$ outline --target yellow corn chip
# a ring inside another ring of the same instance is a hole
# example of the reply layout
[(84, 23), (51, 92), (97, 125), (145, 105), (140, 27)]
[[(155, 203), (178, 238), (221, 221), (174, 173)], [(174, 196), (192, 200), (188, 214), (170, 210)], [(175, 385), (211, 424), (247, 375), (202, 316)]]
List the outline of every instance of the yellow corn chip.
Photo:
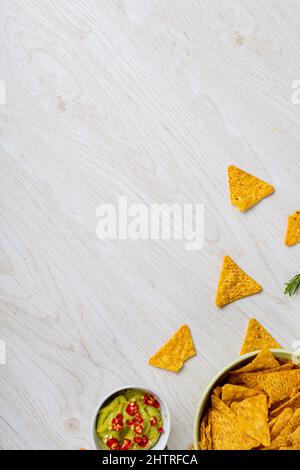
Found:
[(270, 372), (277, 372), (282, 371), (289, 370), (293, 369), (293, 363), (286, 363), (282, 365), (269, 370), (259, 371), (260, 372), (246, 373), (234, 374), (230, 373), (229, 378), (229, 383), (239, 385), (245, 385), (250, 388), (255, 389), (255, 388), (261, 391), (263, 390), (257, 378), (261, 375), (266, 374)]
[(298, 426), (296, 430), (290, 435), (290, 441), (294, 449), (300, 449), (300, 426)]
[(231, 204), (237, 207), (240, 211), (244, 212), (257, 203), (274, 192), (274, 187), (271, 185), (244, 171), (232, 165), (228, 167), (228, 175), (230, 194)]
[(169, 341), (155, 354), (149, 359), (149, 364), (155, 367), (166, 369), (171, 371), (178, 372), (182, 367), (184, 362), (189, 358), (195, 355), (196, 353), (193, 342), (189, 327), (186, 325), (182, 325), (179, 329)]
[(300, 243), (300, 211), (298, 211), (288, 217), (288, 222), (285, 241), (285, 244), (289, 246), (296, 245), (294, 244)]
[(230, 303), (242, 298), (261, 292), (262, 288), (259, 284), (243, 271), (229, 256), (224, 256), (223, 262), (220, 276), (217, 291), (215, 302), (217, 306), (221, 308)]
[(212, 393), (213, 394), (220, 398), (222, 391), (222, 387), (218, 386), (216, 387), (215, 387)]
[(290, 370), (275, 372), (271, 372), (258, 375), (257, 379), (259, 388), (261, 387), (269, 397), (269, 405), (279, 402), (290, 396), (294, 395), (300, 388), (300, 369), (296, 369), (294, 370)]
[(234, 418), (231, 419), (217, 411), (213, 410), (211, 413), (211, 422), (212, 436), (213, 450), (249, 450), (253, 448), (258, 446), (258, 443), (240, 429), (238, 425), (238, 421)]
[(231, 409), (235, 414), (239, 422), (245, 433), (263, 445), (268, 447), (270, 444), (270, 435), (268, 421), (268, 409), (266, 396), (262, 394), (258, 394), (240, 401), (236, 401), (231, 404)]
[(269, 423), (271, 439), (274, 440), (283, 430), (286, 426), (293, 415), (294, 411), (290, 408), (285, 408), (280, 414)]
[(242, 373), (247, 372), (255, 372), (272, 369), (280, 366), (279, 362), (275, 359), (274, 355), (267, 349), (262, 349), (254, 359), (253, 361), (242, 367), (231, 372), (233, 375)]
[(270, 416), (276, 417), (277, 416), (286, 408), (292, 408), (294, 411), (296, 408), (300, 408), (300, 392), (298, 392), (295, 394), (287, 401), (271, 411), (270, 414)]
[(279, 450), (283, 450), (286, 451), (293, 450), (291, 451), (295, 450), (299, 450), (299, 449), (291, 447), (279, 447), (278, 451)]
[(202, 450), (212, 450), (213, 448), (211, 432), (211, 411), (209, 411), (202, 420), (200, 428), (200, 446)]
[(216, 450), (249, 450), (259, 445), (258, 442), (246, 434), (240, 426), (235, 414), (219, 399), (215, 396), (212, 397), (211, 426), (213, 449)]
[(274, 348), (274, 349), (278, 348), (281, 349), (281, 346), (279, 344), (265, 329), (255, 318), (249, 320), (248, 328), (245, 339), (240, 353), (242, 355), (254, 351), (267, 348), (269, 349)]
[(225, 384), (222, 388), (222, 400), (228, 407), (230, 406), (232, 402), (240, 401), (253, 396), (260, 392), (257, 391), (243, 386), (229, 384)]
[(271, 445), (267, 448), (270, 449), (274, 449), (272, 450), (278, 449), (281, 447), (290, 447), (291, 445), (291, 437), (300, 425), (300, 409), (297, 409), (288, 423), (282, 431), (275, 439), (271, 441)]

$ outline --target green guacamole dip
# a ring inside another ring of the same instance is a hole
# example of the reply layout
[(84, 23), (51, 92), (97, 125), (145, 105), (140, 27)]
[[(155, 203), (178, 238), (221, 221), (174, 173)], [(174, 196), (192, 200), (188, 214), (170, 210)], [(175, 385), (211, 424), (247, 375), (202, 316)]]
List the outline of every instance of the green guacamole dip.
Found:
[(123, 391), (104, 404), (99, 411), (96, 427), (96, 431), (99, 438), (105, 449), (110, 450), (146, 450), (151, 448), (155, 445), (163, 431), (163, 422), (160, 408), (160, 404), (154, 396), (141, 390), (136, 390), (132, 389)]

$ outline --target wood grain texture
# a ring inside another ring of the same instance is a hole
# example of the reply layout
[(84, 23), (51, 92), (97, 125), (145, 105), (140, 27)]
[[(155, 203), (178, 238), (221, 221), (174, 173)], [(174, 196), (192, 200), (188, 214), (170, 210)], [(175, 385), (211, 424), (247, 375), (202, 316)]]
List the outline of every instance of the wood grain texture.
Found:
[[(300, 339), (299, 295), (290, 299), (282, 295), (284, 282), (300, 270), (300, 246), (288, 249), (283, 243), (287, 216), (300, 208), (299, 107), (291, 102), (291, 82), (300, 78), (299, 57), (300, 2), (290, 0), (188, 0), (70, 0), (0, 0), (0, 79), (6, 82), (8, 104), (0, 106), (0, 216), (0, 290), (1, 322), (0, 338), (7, 344), (7, 364), (0, 367), (0, 447), (4, 449), (45, 449), (90, 447), (90, 418), (97, 401), (112, 388), (131, 382), (159, 389), (169, 404), (173, 420), (170, 449), (187, 448), (191, 442), (194, 413), (203, 389), (217, 371), (238, 355), (249, 317), (256, 316), (279, 342), (289, 350), (293, 340)], [(201, 252), (186, 252), (182, 241), (100, 241), (96, 236), (96, 207), (103, 202), (116, 203), (120, 194), (128, 197), (129, 202), (160, 203), (191, 202), (205, 204), (205, 245)], [(213, 304), (222, 257), (226, 252), (265, 288), (262, 294), (239, 301), (220, 311)], [(229, 205), (226, 169), (231, 162), (275, 185), (277, 192), (244, 215)], [(177, 375), (147, 366), (147, 360), (183, 322), (190, 325), (198, 352)]]

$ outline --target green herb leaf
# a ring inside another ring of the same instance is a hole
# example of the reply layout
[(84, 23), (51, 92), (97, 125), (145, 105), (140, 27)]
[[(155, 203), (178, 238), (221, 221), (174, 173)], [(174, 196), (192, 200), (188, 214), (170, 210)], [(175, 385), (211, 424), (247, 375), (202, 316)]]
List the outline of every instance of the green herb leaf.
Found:
[(288, 294), (290, 297), (295, 294), (298, 289), (300, 286), (300, 274), (299, 274), (295, 276), (289, 281), (284, 285), (286, 286), (285, 289), (284, 294)]

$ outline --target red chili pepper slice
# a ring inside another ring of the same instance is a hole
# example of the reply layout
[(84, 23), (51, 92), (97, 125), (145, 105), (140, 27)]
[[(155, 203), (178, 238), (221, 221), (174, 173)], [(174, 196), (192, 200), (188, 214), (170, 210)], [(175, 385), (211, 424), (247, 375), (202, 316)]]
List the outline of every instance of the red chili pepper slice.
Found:
[(133, 402), (129, 402), (126, 408), (126, 412), (131, 416), (134, 416), (138, 411), (138, 407), (136, 403), (137, 402), (131, 401)]
[(121, 445), (120, 450), (128, 450), (130, 447), (132, 442), (130, 442), (132, 441), (128, 439), (124, 439), (123, 443)]
[(155, 417), (151, 417), (150, 421), (151, 425), (151, 426), (155, 426), (157, 423), (157, 418)]
[(119, 449), (119, 443), (117, 439), (113, 438), (107, 440), (106, 444), (110, 449), (115, 450)]
[(115, 418), (112, 419), (112, 429), (117, 432), (122, 430), (123, 426), (123, 415), (121, 414), (117, 414)]
[(158, 408), (160, 407), (160, 404), (156, 399), (153, 405), (153, 407), (157, 409)]
[(142, 423), (143, 421), (143, 420), (142, 416), (138, 413), (137, 413), (134, 418), (134, 420), (138, 423)]
[(163, 433), (164, 431), (163, 427), (161, 427), (156, 430), (160, 433)]
[(144, 396), (144, 403), (148, 406), (154, 406), (155, 401), (155, 397), (151, 394), (146, 393)]
[(144, 435), (141, 437), (136, 437), (134, 438), (134, 442), (138, 444), (140, 446), (138, 447), (144, 448), (146, 447), (149, 441), (148, 437)]
[(134, 427), (134, 432), (138, 434), (142, 434), (143, 432), (143, 428), (140, 424), (136, 424)]
[(119, 414), (117, 414), (115, 418), (118, 422), (122, 423), (123, 421), (123, 416), (120, 412)]

